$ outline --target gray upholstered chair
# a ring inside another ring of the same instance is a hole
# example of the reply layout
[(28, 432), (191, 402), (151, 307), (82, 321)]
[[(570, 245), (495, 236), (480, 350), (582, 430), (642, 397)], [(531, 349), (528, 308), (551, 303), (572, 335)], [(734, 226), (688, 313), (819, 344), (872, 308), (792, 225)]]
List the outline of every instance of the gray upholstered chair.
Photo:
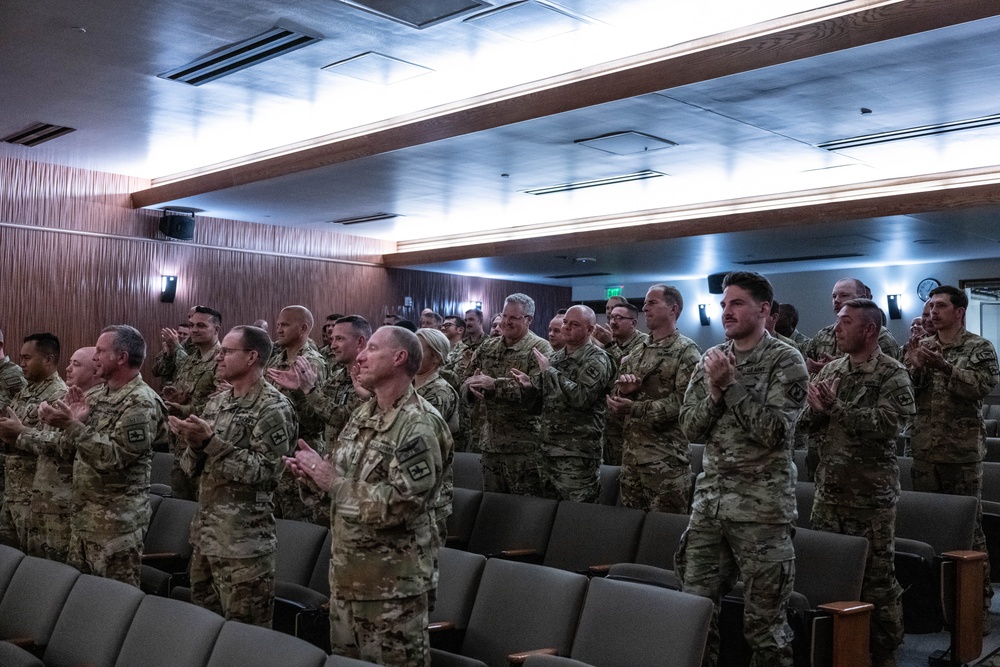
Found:
[(484, 492), (469, 540), (468, 550), (488, 557), (504, 555), (530, 555), (539, 562), (545, 553), (559, 501), (551, 499), (501, 493)]
[(634, 558), (645, 513), (637, 509), (591, 503), (561, 502), (558, 507), (543, 559), (544, 565), (574, 572), (586, 573), (591, 571), (604, 573), (612, 563), (631, 562)]
[(175, 667), (180, 664), (189, 667), (204, 667), (207, 663), (216, 640), (225, 622), (222, 617), (208, 610), (186, 603), (162, 597), (147, 595), (140, 603), (119, 654), (115, 667)]
[(44, 647), (49, 641), (63, 607), (80, 573), (66, 564), (25, 555), (14, 572), (0, 602), (0, 640), (14, 641), (22, 646)]

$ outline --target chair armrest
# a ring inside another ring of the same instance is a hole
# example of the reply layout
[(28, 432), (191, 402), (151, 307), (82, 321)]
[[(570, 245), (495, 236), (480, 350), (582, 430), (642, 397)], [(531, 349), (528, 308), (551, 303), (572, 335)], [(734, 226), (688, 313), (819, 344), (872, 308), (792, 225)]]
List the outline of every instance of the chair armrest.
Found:
[(557, 655), (558, 653), (557, 649), (553, 648), (542, 648), (533, 650), (509, 654), (507, 659), (510, 665), (521, 665), (529, 656), (538, 654), (547, 655)]
[(593, 577), (606, 577), (608, 574), (613, 564), (601, 564), (599, 565), (591, 565), (585, 573)]
[(438, 622), (432, 622), (428, 624), (428, 631), (432, 633), (437, 632), (444, 632), (454, 630), (456, 626), (454, 622), (450, 621), (440, 621)]
[(38, 647), (33, 638), (29, 637), (17, 637), (3, 640), (25, 650), (32, 651)]
[(141, 558), (142, 562), (156, 561), (160, 561), (172, 559), (178, 559), (181, 557), (179, 553), (173, 552), (156, 552), (154, 553), (143, 553)]
[(529, 548), (522, 549), (516, 549), (504, 550), (499, 553), (498, 556), (506, 559), (521, 559), (540, 555), (537, 549)]

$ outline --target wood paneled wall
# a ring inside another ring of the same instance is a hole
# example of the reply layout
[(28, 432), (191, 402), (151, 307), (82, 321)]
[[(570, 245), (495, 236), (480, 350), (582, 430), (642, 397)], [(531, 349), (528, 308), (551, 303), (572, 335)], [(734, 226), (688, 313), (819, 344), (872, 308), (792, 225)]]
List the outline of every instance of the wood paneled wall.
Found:
[[(144, 334), (154, 356), (160, 327), (181, 323), (192, 304), (216, 306), (223, 313), (226, 327), (263, 318), (273, 322), (282, 306), (302, 303), (320, 320), (332, 312), (361, 314), (378, 324), (387, 311), (415, 319), (425, 306), (446, 313), (456, 312), (469, 302), (481, 301), (487, 313), (499, 312), (504, 295), (519, 291), (533, 296), (538, 304), (536, 330), (544, 331), (549, 313), (570, 303), (571, 289), (381, 267), (376, 262), (394, 244), (340, 234), (198, 217), (194, 242), (168, 242), (155, 239), (158, 212), (132, 210), (127, 193), (145, 185), (143, 180), (0, 157), (0, 325), (6, 334), (7, 352), (16, 360), (22, 337), (32, 332), (49, 331), (60, 337), (65, 351), (63, 365), (74, 348), (93, 344), (103, 326), (115, 323), (133, 324)], [(179, 283), (174, 304), (159, 302), (160, 275), (178, 275)], [(411, 309), (401, 307), (407, 295), (413, 300)]]

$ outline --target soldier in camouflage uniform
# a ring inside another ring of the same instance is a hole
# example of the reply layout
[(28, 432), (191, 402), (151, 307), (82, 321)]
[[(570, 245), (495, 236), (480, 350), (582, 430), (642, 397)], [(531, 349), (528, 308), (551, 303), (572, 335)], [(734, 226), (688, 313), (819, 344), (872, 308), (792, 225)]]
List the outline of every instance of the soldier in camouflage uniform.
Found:
[(30, 554), (29, 537), (31, 519), (30, 509), (37, 457), (30, 445), (42, 431), (37, 411), (40, 403), (60, 400), (68, 389), (57, 373), (60, 351), (59, 339), (51, 333), (40, 333), (27, 336), (21, 348), (20, 363), (27, 384), (14, 398), (7, 410), (0, 414), (0, 435), (7, 453), (5, 467), (6, 483), (0, 515), (0, 533), (6, 543)]
[(532, 350), (537, 349), (546, 356), (553, 352), (549, 343), (529, 330), (536, 304), (529, 296), (517, 293), (506, 297), (500, 326), (501, 336), (489, 339), (480, 346), (469, 366), (462, 387), (462, 400), (483, 403), (486, 411), (481, 443), (484, 487), (487, 491), (539, 496), (543, 494), (541, 453), (539, 448), (540, 426), (539, 416), (541, 404), (537, 392), (525, 392), (510, 373), (513, 368), (532, 376), (532, 383), (540, 370)]
[(327, 364), (328, 369), (331, 369), (336, 363), (331, 345), (331, 339), (334, 326), (337, 320), (345, 316), (342, 314), (337, 313), (328, 315), (321, 331), (321, 340), (323, 344), (318, 351), (325, 360)]
[[(933, 334), (922, 340), (907, 358), (907, 366), (913, 380), (917, 408), (910, 445), (913, 458), (911, 473), (914, 490), (980, 497), (986, 433), (982, 413), (982, 401), (998, 383), (998, 363), (995, 349), (989, 341), (966, 330), (965, 317), (968, 300), (965, 291), (945, 285), (932, 290), (928, 301)], [(993, 595), (988, 561), (986, 559), (984, 587), (985, 620), (989, 629), (989, 609)], [(975, 527), (973, 550), (987, 552), (980, 507)]]
[[(306, 307), (296, 305), (286, 307), (280, 311), (275, 327), (274, 351), (267, 365), (268, 370), (284, 371), (293, 370), (298, 356), (307, 361), (316, 377), (315, 385), (321, 385), (327, 378), (328, 368), (325, 360), (309, 337), (314, 324), (314, 317)], [(275, 515), (280, 518), (311, 521), (312, 510), (299, 495), (298, 486), (291, 474), (284, 474), (279, 481), (275, 497)], [(280, 385), (268, 373), (267, 378), (295, 405), (299, 436), (309, 442), (312, 447), (321, 451), (325, 449), (323, 441), (324, 422), (315, 412), (302, 409), (302, 402), (296, 400), (291, 391)]]
[[(297, 414), (320, 420), (324, 425), (324, 435), (317, 450), (321, 455), (328, 456), (334, 448), (340, 433), (352, 413), (362, 402), (352, 379), (351, 370), (356, 364), (358, 354), (362, 351), (371, 335), (371, 328), (366, 319), (358, 315), (341, 317), (335, 324), (330, 336), (330, 345), (335, 365), (331, 369), (326, 380), (317, 385), (318, 378), (311, 364), (302, 357), (297, 358), (294, 367), (288, 371), (268, 370), (268, 376), (271, 381), (284, 389), (291, 398)], [(312, 521), (320, 525), (329, 525), (329, 503), (323, 495), (314, 493), (308, 487), (299, 487), (300, 496), (307, 507), (311, 508)]]
[(256, 327), (236, 326), (225, 336), (219, 353), (218, 376), (232, 387), (210, 398), (201, 418), (193, 414), (184, 419), (169, 417), (170, 427), (179, 438), (181, 466), (186, 471), (201, 470), (199, 486), (199, 508), (191, 526), (192, 558), (190, 568), (192, 602), (233, 620), (270, 628), (273, 612), (276, 539), (273, 494), (283, 467), (282, 457), (289, 455), (297, 434), (292, 404), (262, 377), (273, 346), (265, 331)]
[(869, 545), (861, 599), (876, 606), (871, 618), (870, 645), (873, 667), (894, 666), (893, 652), (903, 641), (902, 590), (895, 577), (893, 544), (896, 503), (900, 492), (895, 448), (898, 431), (915, 411), (912, 384), (903, 365), (880, 350), (877, 339), (881, 324), (880, 310), (870, 299), (856, 299), (845, 302), (835, 328), (839, 348), (847, 355), (825, 365), (815, 376), (808, 389), (808, 407), (798, 425), (809, 430), (811, 443), (818, 450), (819, 460), (811, 522), (814, 529), (867, 538)]
[(511, 372), (525, 391), (535, 390), (542, 395), (541, 435), (544, 490), (547, 497), (578, 502), (597, 502), (600, 494), (599, 472), (602, 455), (602, 436), (606, 406), (605, 399), (614, 382), (614, 364), (606, 352), (591, 341), (596, 322), (595, 313), (589, 307), (578, 305), (569, 308), (563, 318), (561, 337), (565, 346), (547, 358), (537, 350), (533, 352), (540, 371), (535, 378), (513, 368)]
[[(612, 339), (603, 347), (614, 363), (617, 377), (623, 360), (634, 350), (648, 340), (648, 335), (637, 329), (638, 308), (626, 302), (614, 306), (608, 320)], [(608, 410), (606, 416), (604, 436), (603, 463), (621, 466), (622, 460), (625, 417)]]
[(648, 339), (633, 349), (622, 365), (614, 392), (607, 401), (610, 410), (625, 419), (620, 490), (622, 504), (627, 507), (683, 514), (689, 510), (691, 483), (689, 442), (678, 421), (679, 410), (691, 375), (700, 358), (700, 350), (692, 340), (679, 333), (675, 324), (683, 308), (683, 298), (676, 288), (657, 284), (648, 289), (643, 310), (651, 333)]
[[(169, 414), (184, 419), (192, 414), (201, 415), (209, 398), (216, 390), (216, 358), (219, 348), (219, 337), (222, 320), (221, 313), (209, 307), (196, 306), (190, 318), (190, 341), (193, 348), (180, 364), (171, 383), (164, 387), (161, 393)], [(190, 475), (181, 469), (176, 443), (176, 437), (171, 433), (170, 452), (175, 455), (170, 476), (172, 496), (188, 500), (196, 500), (200, 470), (194, 469)]]
[[(37, 457), (36, 471), (31, 494), (28, 540), (28, 552), (33, 555), (62, 562), (67, 562), (71, 534), (73, 481), (73, 468), (75, 452), (72, 448), (59, 448), (61, 431), (41, 422), (36, 428), (19, 435), (16, 446), (23, 451), (29, 451)], [(100, 384), (102, 380), (95, 375), (95, 347), (85, 347), (75, 351), (66, 370), (66, 382), (69, 387), (78, 387), (85, 395)]]
[[(844, 355), (843, 351), (838, 348), (834, 330), (835, 324), (823, 328), (803, 347), (802, 352), (806, 359), (807, 366), (812, 376), (817, 372), (827, 363)], [(861, 281), (854, 278), (843, 278), (836, 283), (833, 289), (832, 296), (834, 315), (838, 314), (846, 301), (857, 298), (865, 298), (868, 291), (866, 287)], [(879, 345), (883, 352), (894, 358), (899, 358), (899, 347), (892, 335), (884, 326), (880, 326)]]
[[(26, 384), (21, 367), (9, 359), (4, 349), (4, 334), (0, 329), (0, 414), (5, 413), (7, 407), (12, 399)], [(4, 496), (4, 476), (3, 472), (5, 456), (0, 455), (0, 499)]]
[[(473, 356), (487, 337), (483, 329), (483, 312), (478, 309), (471, 309), (464, 312), (465, 330), (463, 338), (458, 344), (454, 345), (445, 364), (445, 368), (451, 372), (459, 382), (455, 389), (460, 389), (460, 381), (465, 377)], [(480, 452), (480, 433), (482, 425), (482, 419), (474, 419), (475, 408), (481, 404), (459, 401), (459, 430), (453, 432), (456, 451)]]
[(796, 307), (789, 303), (778, 303), (778, 317), (775, 323), (775, 331), (792, 340), (797, 348), (804, 353), (804, 349), (811, 339), (800, 332), (797, 328), (799, 320), (799, 315)]
[[(177, 371), (188, 355), (195, 351), (195, 347), (190, 338), (190, 325), (187, 321), (178, 325), (177, 329), (165, 328), (161, 329), (161, 344), (160, 351), (154, 359), (152, 372), (155, 377), (160, 377), (166, 382), (172, 382), (175, 377)], [(194, 314), (198, 306), (194, 306), (188, 310), (188, 317)]]
[(437, 413), (411, 386), (420, 364), (421, 350), (416, 336), (399, 327), (383, 327), (376, 331), (359, 357), (359, 382), (374, 392), (374, 398), (363, 404), (353, 415), (341, 433), (334, 465), (302, 442), (289, 466), (295, 473), (329, 492), (332, 502), (332, 553), (330, 571), (331, 646), (334, 653), (385, 665), (425, 666), (430, 664), (427, 597), (432, 583), (438, 544), (431, 505), (439, 492), (443, 473), (442, 452), (452, 448), (446, 424)]
[(84, 395), (78, 386), (70, 388), (65, 401), (39, 405), (39, 415), (46, 424), (63, 430), (59, 445), (63, 452), (75, 450), (73, 477), (73, 515), (68, 562), (84, 573), (115, 579), (138, 586), (143, 540), (151, 515), (148, 491), (153, 446), (166, 443), (165, 407), (160, 398), (142, 379), (139, 370), (145, 356), (146, 346), (139, 332), (128, 325), (114, 325), (104, 329), (97, 342), (95, 356), (96, 372), (106, 382)]
[(792, 430), (806, 399), (808, 374), (800, 353), (769, 336), (763, 328), (773, 295), (770, 283), (757, 273), (730, 273), (723, 282), (722, 320), (728, 342), (707, 350), (691, 379), (680, 412), (680, 422), (689, 439), (705, 443), (704, 472), (698, 476), (692, 506), (692, 517), (674, 561), (684, 591), (711, 598), (716, 604), (704, 665), (716, 665), (719, 650), (717, 616), (721, 597), (739, 580), (744, 584), (744, 634), (753, 653), (752, 667), (792, 667), (791, 630), (786, 621), (786, 606), (793, 587), (795, 570), (792, 537), (796, 515), (795, 485), (796, 475), (792, 455)]

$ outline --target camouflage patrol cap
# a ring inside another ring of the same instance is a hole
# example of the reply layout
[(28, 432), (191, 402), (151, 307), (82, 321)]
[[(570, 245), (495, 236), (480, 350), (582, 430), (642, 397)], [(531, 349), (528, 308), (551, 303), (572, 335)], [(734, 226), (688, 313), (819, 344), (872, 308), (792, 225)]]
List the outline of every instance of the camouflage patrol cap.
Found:
[(450, 342), (446, 336), (440, 331), (436, 329), (426, 328), (416, 330), (416, 335), (424, 340), (433, 351), (439, 356), (442, 363), (447, 359), (450, 351)]

